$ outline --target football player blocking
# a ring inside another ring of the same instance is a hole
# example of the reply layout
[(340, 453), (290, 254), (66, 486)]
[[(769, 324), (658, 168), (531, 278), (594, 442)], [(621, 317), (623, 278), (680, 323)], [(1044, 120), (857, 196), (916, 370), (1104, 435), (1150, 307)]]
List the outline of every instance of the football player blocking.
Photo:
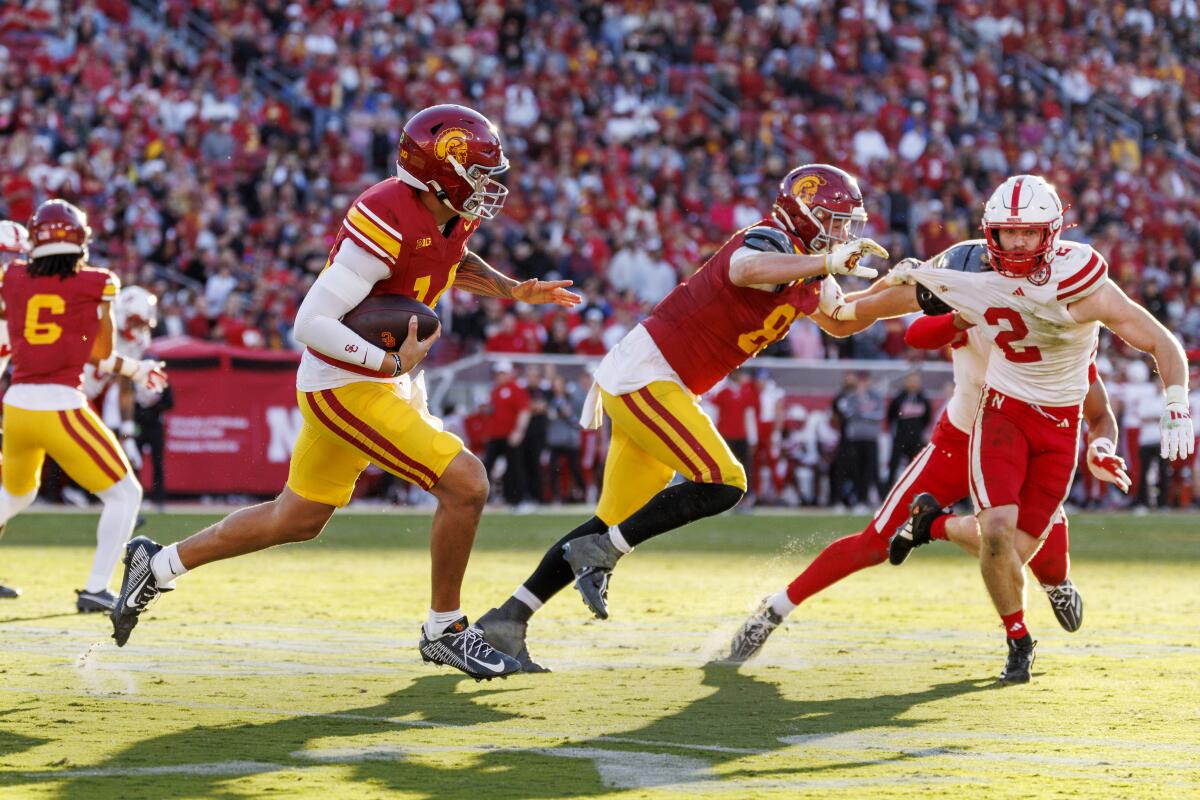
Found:
[[(980, 572), (1005, 630), (1009, 651), (1001, 681), (1022, 684), (1030, 679), (1036, 643), (1024, 623), (1024, 566), (1052, 532), (1073, 477), (1080, 411), (1097, 424), (1088, 449), (1088, 468), (1098, 477), (1128, 490), (1123, 462), (1113, 454), (1115, 427), (1089, 374), (1101, 323), (1139, 350), (1151, 354), (1158, 365), (1167, 405), (1160, 424), (1162, 455), (1168, 459), (1187, 458), (1195, 445), (1187, 403), (1187, 362), (1176, 338), (1109, 280), (1104, 257), (1085, 244), (1060, 240), (1064, 211), (1056, 191), (1039, 176), (1021, 175), (1007, 179), (991, 196), (982, 215), (985, 239), (962, 243), (923, 264), (900, 264), (868, 291), (850, 300), (830, 289), (824, 298), (830, 317), (859, 323), (924, 309), (927, 314), (956, 313), (945, 323), (986, 345), (988, 356), (970, 425), (965, 460), (960, 439), (957, 462), (966, 461), (966, 484), (977, 511), (975, 517), (956, 518), (942, 511), (937, 493), (918, 495), (911, 504), (909, 521), (889, 541), (889, 555), (894, 564), (902, 562), (911, 548), (978, 522)], [(856, 549), (842, 540), (831, 545), (812, 567), (785, 591), (769, 599), (735, 637), (733, 657), (752, 655), (787, 612), (804, 599), (814, 576), (817, 590), (858, 568), (838, 570), (836, 551)], [(959, 373), (959, 356), (955, 354), (956, 400), (970, 380)], [(944, 469), (962, 474), (962, 462)], [(939, 468), (935, 483), (947, 480)]]
[[(874, 278), (876, 271), (858, 264), (865, 255), (888, 256), (876, 242), (859, 238), (867, 218), (857, 180), (838, 168), (821, 164), (796, 167), (782, 180), (772, 211), (754, 226), (736, 233), (694, 274), (662, 300), (645, 321), (631, 330), (601, 361), (581, 419), (584, 428), (598, 428), (605, 413), (612, 421), (612, 439), (596, 514), (552, 545), (532, 574), (505, 603), (482, 616), (478, 623), (491, 646), (516, 657), (526, 671), (544, 671), (529, 655), (526, 640), (528, 620), (550, 598), (573, 581), (588, 608), (599, 618), (607, 618), (608, 581), (616, 562), (643, 541), (736, 506), (747, 488), (746, 473), (697, 401), (699, 396), (767, 345), (785, 336), (795, 319), (806, 316), (835, 336), (847, 335), (852, 326), (824, 315), (817, 306), (824, 277), (843, 273)], [(688, 479), (668, 487), (677, 472)]]
[[(106, 381), (120, 375), (148, 388), (161, 389), (166, 381), (161, 362), (128, 358), (115, 351), (112, 303), (118, 298), (119, 282), (112, 273), (86, 264), (90, 229), (83, 211), (61, 200), (50, 200), (39, 206), (30, 222), (30, 232), (10, 221), (0, 222), (0, 241), (9, 255), (19, 257), (4, 267), (0, 288), (7, 338), (0, 373), (11, 355), (13, 366), (11, 385), (4, 397), (2, 485), (0, 489), (0, 532), (9, 520), (27, 508), (36, 498), (46, 455), (54, 459), (71, 479), (100, 498), (104, 506), (97, 527), (97, 550), (83, 590), (77, 591), (76, 606), (80, 612), (112, 611), (115, 599), (107, 584), (133, 529), (143, 492), (119, 443), (88, 404), (83, 385), (84, 368)], [(16, 598), (20, 590), (0, 586), (0, 597)]]
[(481, 462), (427, 410), (423, 376), (410, 376), (438, 337), (417, 338), (417, 318), (411, 318), (406, 340), (392, 353), (368, 342), (341, 322), (341, 318), (370, 296), (401, 295), (432, 307), (451, 284), (477, 294), (571, 307), (582, 299), (565, 289), (571, 281), (516, 281), (499, 273), (466, 247), (481, 222), (498, 214), (509, 191), (494, 178), (509, 167), (496, 128), (483, 116), (463, 106), (441, 105), (423, 109), (406, 122), (400, 140), (396, 176), (368, 188), (348, 209), (326, 265), (298, 309), (294, 336), (306, 346), (297, 375), (297, 400), (304, 422), (293, 451), (287, 484), (276, 499), (238, 512), (180, 542), (164, 547), (140, 536), (129, 543), (121, 593), (112, 615), (116, 643), (123, 646), (149, 601), (175, 587), (175, 579), (202, 565), (280, 544), (315, 539), (336, 509), (347, 504), (358, 477), (370, 462), (431, 492), (438, 500), (431, 531), (432, 589), (430, 612), (421, 629), (420, 652), (425, 660), (452, 666), (481, 680), (518, 671), (519, 662), (490, 648), (460, 610), (460, 588), (489, 485)]

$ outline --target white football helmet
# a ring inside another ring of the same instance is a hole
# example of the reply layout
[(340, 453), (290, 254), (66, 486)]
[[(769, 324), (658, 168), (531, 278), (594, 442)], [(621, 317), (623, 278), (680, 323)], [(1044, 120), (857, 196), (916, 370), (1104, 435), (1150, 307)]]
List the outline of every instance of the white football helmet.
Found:
[(12, 220), (0, 220), (0, 265), (4, 265), (28, 254), (30, 246), (30, 239), (27, 229), (22, 225)]
[(146, 337), (157, 324), (157, 297), (141, 286), (129, 285), (121, 289), (115, 302), (114, 311), (118, 330), (128, 338), (134, 338), (144, 328)]
[[(1035, 272), (1052, 260), (1064, 226), (1064, 207), (1054, 187), (1041, 176), (1025, 174), (1013, 176), (1004, 181), (993, 193), (985, 205), (982, 224), (993, 268), (998, 272), (1009, 277), (1023, 277)], [(1037, 228), (1043, 231), (1038, 247), (1027, 251), (1002, 250), (996, 231), (1005, 228)]]

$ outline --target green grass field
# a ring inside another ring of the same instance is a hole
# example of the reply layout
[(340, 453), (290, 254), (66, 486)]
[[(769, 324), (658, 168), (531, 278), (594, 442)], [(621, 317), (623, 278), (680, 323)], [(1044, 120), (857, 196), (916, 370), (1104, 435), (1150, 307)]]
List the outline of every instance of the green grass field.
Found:
[[(861, 523), (852, 517), (725, 516), (651, 542), (621, 564), (613, 578), (610, 621), (591, 621), (573, 589), (564, 592), (533, 621), (530, 651), (557, 672), (482, 684), (421, 662), (414, 643), (427, 606), (427, 516), (379, 513), (339, 516), (320, 540), (214, 565), (188, 576), (145, 617), (123, 650), (111, 644), (107, 618), (73, 614), (73, 596), (90, 564), (94, 516), (28, 515), (12, 522), (0, 549), (0, 580), (24, 586), (25, 595), (0, 607), (0, 798), (389, 797), (442, 798), (677, 797), (1184, 797), (1200, 795), (1200, 525), (1197, 517), (1080, 516), (1072, 522), (1073, 576), (1086, 597), (1085, 625), (1076, 635), (1059, 629), (1042, 594), (1030, 592), (1030, 625), (1041, 646), (1031, 686), (996, 688), (1004, 642), (973, 562), (945, 544), (922, 549), (902, 568), (882, 566), (854, 577), (798, 609), (756, 662), (740, 669), (709, 665), (759, 598), (789, 580), (824, 543)], [(486, 516), (468, 576), (464, 607), (473, 618), (507, 595), (575, 516)], [(169, 542), (209, 521), (203, 517), (152, 516), (142, 532)]]

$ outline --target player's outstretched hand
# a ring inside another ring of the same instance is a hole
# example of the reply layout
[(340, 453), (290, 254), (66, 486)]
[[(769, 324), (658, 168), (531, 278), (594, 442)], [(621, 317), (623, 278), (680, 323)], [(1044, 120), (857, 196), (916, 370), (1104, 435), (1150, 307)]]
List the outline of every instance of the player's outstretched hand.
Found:
[(531, 304), (546, 304), (550, 303), (569, 308), (573, 307), (582, 302), (582, 296), (566, 290), (574, 282), (570, 280), (544, 281), (536, 279), (529, 279), (514, 286), (511, 291), (513, 298)]
[[(1161, 457), (1169, 461), (1185, 459), (1193, 453), (1195, 442), (1194, 429), (1188, 405), (1188, 399), (1181, 387), (1172, 387), (1168, 391), (1166, 408), (1160, 419)], [(1180, 389), (1181, 397), (1172, 397), (1172, 389)]]
[(844, 293), (836, 279), (831, 276), (822, 281), (818, 297), (820, 311), (832, 319), (838, 319), (838, 310), (846, 304)]
[(1131, 483), (1124, 460), (1115, 454), (1115, 445), (1109, 438), (1098, 438), (1089, 444), (1086, 459), (1088, 470), (1093, 476), (1102, 481), (1115, 484), (1123, 493), (1128, 493)]
[(831, 275), (849, 275), (871, 279), (878, 275), (878, 270), (860, 265), (861, 259), (869, 254), (884, 259), (889, 257), (888, 251), (872, 239), (864, 238), (849, 241), (841, 244), (834, 248), (826, 257), (826, 272)]
[(161, 392), (166, 386), (168, 381), (165, 369), (165, 363), (154, 359), (143, 359), (137, 363), (137, 368), (129, 378), (135, 386), (140, 386), (152, 391)]
[(910, 257), (904, 259), (892, 266), (890, 270), (885, 274), (884, 279), (889, 286), (897, 286), (907, 284), (915, 284), (916, 282), (911, 273), (912, 269), (920, 265), (922, 262), (915, 258)]

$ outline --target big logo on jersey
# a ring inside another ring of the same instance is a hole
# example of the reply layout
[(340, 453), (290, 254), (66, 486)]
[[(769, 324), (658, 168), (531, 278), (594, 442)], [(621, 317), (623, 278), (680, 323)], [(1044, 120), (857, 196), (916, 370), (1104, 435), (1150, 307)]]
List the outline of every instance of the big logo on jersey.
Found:
[(792, 190), (794, 197), (808, 206), (812, 206), (818, 189), (822, 185), (828, 183), (822, 176), (811, 174), (798, 179), (793, 185)]
[(453, 155), (456, 161), (461, 165), (465, 165), (468, 161), (469, 151), (467, 142), (473, 138), (472, 133), (462, 128), (453, 127), (445, 129), (438, 133), (435, 142), (434, 149), (436, 157), (440, 160), (445, 161), (448, 155)]

